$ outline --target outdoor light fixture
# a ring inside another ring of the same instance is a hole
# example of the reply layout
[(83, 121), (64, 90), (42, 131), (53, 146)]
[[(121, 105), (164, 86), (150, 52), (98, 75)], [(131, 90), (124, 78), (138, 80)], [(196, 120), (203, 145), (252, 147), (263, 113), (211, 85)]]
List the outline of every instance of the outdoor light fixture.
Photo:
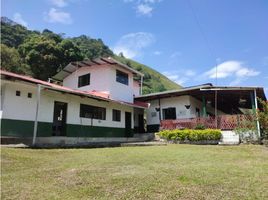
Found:
[(191, 105), (185, 105), (186, 109), (189, 109)]
[(158, 112), (160, 111), (160, 108), (158, 107), (154, 109)]

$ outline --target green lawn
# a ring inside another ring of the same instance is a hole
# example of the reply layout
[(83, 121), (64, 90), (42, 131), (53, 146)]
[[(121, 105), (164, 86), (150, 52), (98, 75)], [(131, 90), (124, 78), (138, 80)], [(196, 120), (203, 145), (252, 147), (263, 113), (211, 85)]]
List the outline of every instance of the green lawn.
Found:
[(2, 148), (1, 157), (2, 170), (1, 177), (1, 187), (2, 199), (126, 199), (223, 199), (268, 199), (268, 147), (253, 145), (229, 146), (206, 146), (184, 145), (169, 145), (167, 146), (142, 147), (101, 148), (97, 149), (22, 149)]

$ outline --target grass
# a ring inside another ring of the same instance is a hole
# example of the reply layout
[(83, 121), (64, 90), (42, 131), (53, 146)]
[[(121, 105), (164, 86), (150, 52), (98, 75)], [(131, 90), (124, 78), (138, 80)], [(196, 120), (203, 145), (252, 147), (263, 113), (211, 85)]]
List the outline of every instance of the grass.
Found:
[(1, 189), (2, 199), (126, 199), (248, 199), (268, 199), (268, 148), (256, 145), (225, 146), (169, 145), (167, 146), (142, 147), (103, 148), (95, 149), (22, 149), (2, 148), (1, 157), (2, 170), (1, 177)]

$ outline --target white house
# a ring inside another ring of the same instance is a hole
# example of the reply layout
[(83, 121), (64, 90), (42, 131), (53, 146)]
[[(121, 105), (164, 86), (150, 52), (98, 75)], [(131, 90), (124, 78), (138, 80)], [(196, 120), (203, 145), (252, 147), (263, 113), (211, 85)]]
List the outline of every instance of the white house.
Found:
[(95, 60), (71, 63), (54, 76), (53, 79), (63, 84), (61, 85), (52, 83), (17, 74), (4, 71), (0, 71), (1, 77), (1, 137), (12, 137), (33, 138), (33, 144), (44, 143), (74, 143), (80, 141), (86, 141), (86, 138), (123, 138), (132, 137), (134, 130), (139, 131), (144, 131), (143, 112), (149, 105), (145, 103), (134, 101), (135, 95), (140, 95), (142, 82), (138, 84), (133, 77), (140, 77), (142, 81), (143, 74), (129, 67), (110, 58), (101, 58)]
[[(177, 90), (142, 95), (135, 98), (136, 100), (145, 102), (151, 104), (147, 112), (147, 131), (152, 132), (158, 131), (161, 123), (174, 123), (174, 125), (190, 127), (198, 122), (198, 118), (205, 118), (211, 121), (215, 120), (215, 116), (217, 116), (218, 124), (215, 128), (229, 129), (233, 128), (227, 124), (227, 117), (229, 117), (230, 121), (234, 121), (237, 114), (244, 114), (243, 111), (258, 108), (257, 97), (266, 100), (263, 88), (257, 87), (222, 87), (214, 86), (211, 84), (205, 84), (197, 86), (188, 87)], [(221, 120), (225, 123), (219, 124), (219, 120)], [(214, 124), (208, 124), (214, 128)], [(207, 117), (211, 116), (211, 118)]]

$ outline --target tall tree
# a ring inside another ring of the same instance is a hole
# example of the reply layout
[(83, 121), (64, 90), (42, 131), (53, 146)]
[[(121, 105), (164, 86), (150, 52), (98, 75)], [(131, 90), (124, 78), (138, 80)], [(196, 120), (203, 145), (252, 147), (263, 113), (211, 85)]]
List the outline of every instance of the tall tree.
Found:
[(51, 39), (49, 39), (44, 36), (34, 35), (26, 40), (23, 44), (19, 46), (19, 52), (22, 56), (24, 58), (24, 62), (28, 64), (30, 67), (34, 77), (40, 79), (45, 80), (55, 74), (59, 65), (61, 64), (60, 59), (61, 52), (59, 47), (55, 41)]
[(105, 45), (101, 39), (93, 39), (87, 36), (83, 35), (80, 35), (82, 36), (71, 38), (71, 39), (79, 48), (81, 51), (82, 55), (84, 58), (85, 59), (91, 59), (99, 57), (103, 57), (112, 56), (113, 54), (113, 53), (109, 48), (109, 47)]
[(3, 44), (1, 44), (1, 68), (12, 72), (26, 74), (30, 74), (30, 70), (28, 66), (22, 63), (22, 61), (18, 52), (15, 48), (11, 48)]
[(8, 19), (9, 18), (2, 17), (1, 20), (1, 43), (6, 45), (9, 47), (13, 47), (17, 48), (25, 39), (28, 35), (32, 33), (32, 32), (26, 29), (25, 27), (18, 24)]
[(19, 52), (22, 56), (24, 58), (24, 62), (29, 65), (34, 76), (39, 79), (46, 80), (54, 75), (57, 71), (59, 67), (61, 68), (68, 64), (69, 62), (77, 60), (81, 60), (82, 58), (79, 48), (75, 45), (69, 40), (62, 40), (60, 43), (59, 40), (49, 36), (45, 34), (46, 35), (33, 35), (24, 41), (26, 42), (19, 46)]

